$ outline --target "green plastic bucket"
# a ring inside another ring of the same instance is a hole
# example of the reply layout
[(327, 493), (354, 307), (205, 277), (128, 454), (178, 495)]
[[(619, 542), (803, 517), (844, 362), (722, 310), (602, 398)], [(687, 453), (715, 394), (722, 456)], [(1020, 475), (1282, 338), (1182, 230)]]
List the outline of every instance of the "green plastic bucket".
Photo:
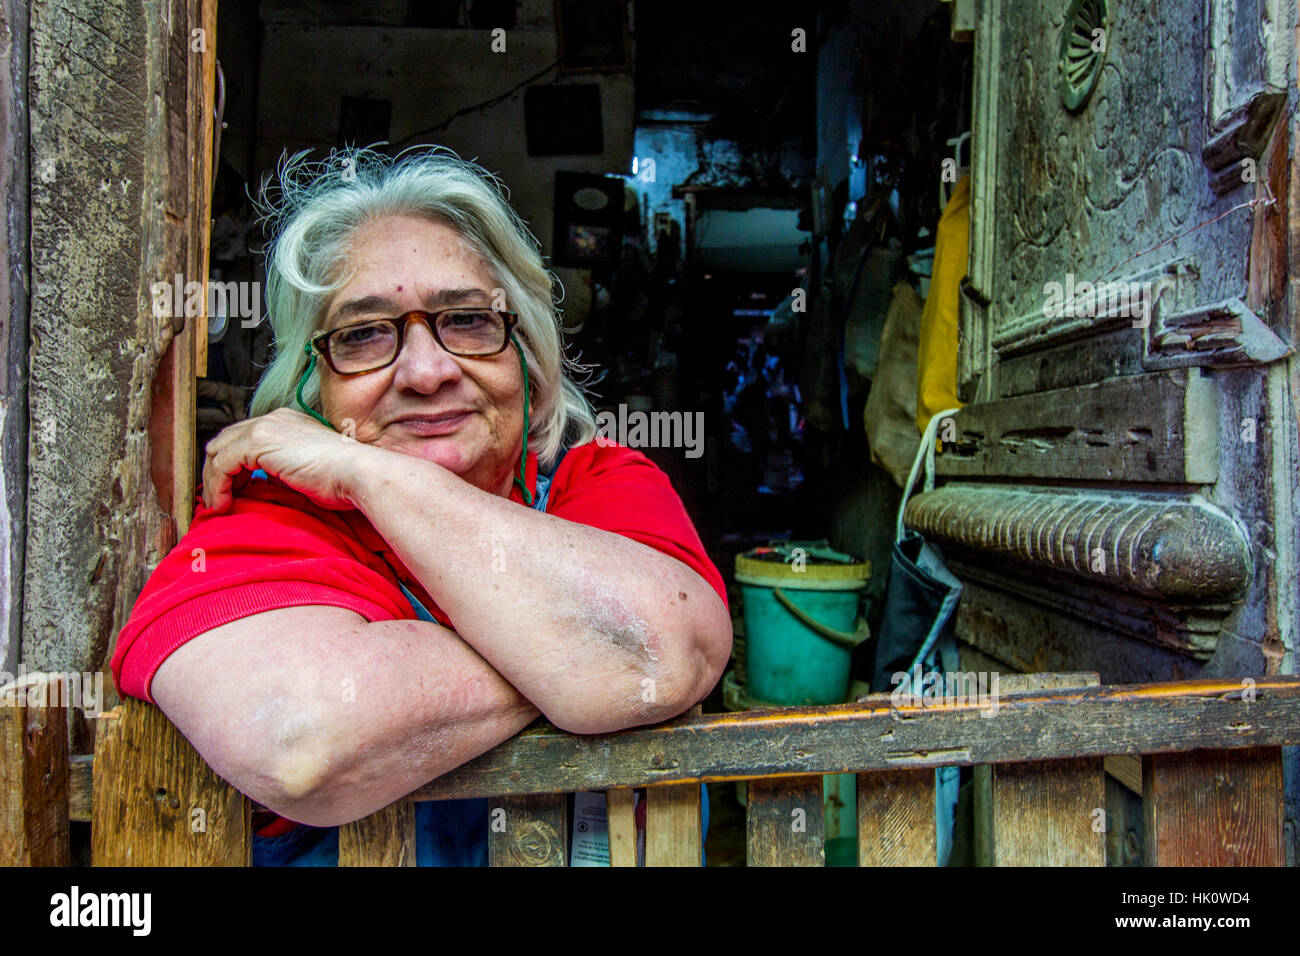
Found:
[(824, 563), (811, 558), (787, 563), (781, 549), (757, 549), (736, 557), (735, 578), (742, 585), (746, 639), (747, 693), (754, 698), (780, 705), (816, 705), (840, 703), (847, 699), (853, 649), (870, 635), (859, 611), (860, 598), (870, 576), (870, 563), (853, 560)]

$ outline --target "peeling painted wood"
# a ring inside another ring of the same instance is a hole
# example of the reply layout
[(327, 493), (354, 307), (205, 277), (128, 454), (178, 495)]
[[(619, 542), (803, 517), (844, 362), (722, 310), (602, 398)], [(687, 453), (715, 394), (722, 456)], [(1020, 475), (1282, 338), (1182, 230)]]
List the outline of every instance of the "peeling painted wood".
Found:
[(1285, 343), (1239, 298), (1231, 299), (1169, 314), (1157, 307), (1150, 326), (1142, 363), (1146, 369), (1161, 369), (1190, 366), (1227, 367), (1268, 364), (1292, 355), (1293, 349)]
[[(1033, 594), (1024, 565), (975, 553), (983, 577), (964, 596), (958, 619), (989, 653), (1012, 657), (1026, 669), (1092, 665), (1113, 679), (1293, 670), (1297, 574), (1295, 395), (1300, 393), (1294, 356), (1263, 366), (1236, 363), (1277, 353), (1263, 329), (1224, 329), (1201, 310), (1237, 299), (1282, 343), (1300, 342), (1297, 271), (1295, 114), (1293, 6), (1274, 0), (1169, 0), (1158, 19), (1119, 16), (1106, 51), (1105, 74), (1085, 108), (1070, 115), (1052, 92), (1054, 44), (1059, 38), (1061, 7), (1046, 0), (992, 0), (982, 5), (975, 37), (971, 262), (962, 302), (959, 359), (962, 399), (975, 402), (956, 421), (1003, 397), (1024, 398), (1026, 416), (1006, 415), (1000, 428), (1055, 427), (1061, 431), (1023, 436), (1063, 447), (1036, 461), (1030, 443), (998, 451), (1002, 460), (958, 472), (945, 448), (938, 467), (962, 478), (1073, 484), (1102, 495), (1118, 489), (1182, 496), (1195, 489), (1238, 524), (1249, 543), (1252, 568), (1242, 600), (1224, 607), (1132, 600), (1105, 605), (1113, 590), (1069, 591), (1057, 609), (1039, 594), (1062, 580), (1046, 573)], [(1134, 385), (1131, 401), (1071, 419), (1026, 424), (1040, 395), (1130, 377), (1142, 381), (1144, 334), (1122, 315), (1061, 317), (1044, 315), (1049, 282), (1082, 282), (1174, 279), (1173, 295), (1158, 298), (1165, 317), (1184, 316), (1186, 339), (1156, 337), (1155, 364), (1204, 364), (1208, 389), (1189, 388), (1181, 406), (1154, 388)], [(1168, 421), (1204, 429), (1199, 454), (1178, 456), (1175, 445), (1189, 445), (1186, 431), (1126, 442), (1134, 418), (1150, 418), (1157, 403)], [(1133, 454), (1152, 448), (1155, 465), (1136, 459), (1099, 465), (1086, 439), (1094, 435)], [(1300, 847), (1296, 787), (1291, 786), (1289, 826)], [(1234, 208), (1273, 195), (1276, 205)], [(1192, 29), (1169, 32), (1169, 22), (1186, 22)], [(1089, 600), (1098, 610), (1093, 620), (1084, 617)]]
[(1087, 385), (1105, 379), (1141, 374), (1144, 370), (1142, 365), (1143, 337), (1132, 329), (1120, 329), (1107, 334), (1100, 334), (1089, 341), (1087, 348), (1080, 349), (1077, 343), (1068, 343), (1001, 358), (998, 364), (998, 399)]
[[(1078, 347), (1080, 341), (1120, 329), (1127, 329), (1137, 338), (1161, 293), (1187, 271), (1191, 264), (1190, 259), (1174, 259), (1121, 275), (1078, 272), (1071, 266), (1061, 270), (1061, 275), (1046, 275), (1042, 288), (1030, 297), (1031, 308), (1024, 313), (1006, 316), (991, 339), (1000, 359), (1023, 352), (1037, 350), (1072, 342)], [(1053, 299), (1050, 283), (1061, 284), (1059, 309), (1048, 309)]]
[(1210, 185), (1215, 192), (1222, 195), (1238, 190), (1246, 181), (1242, 175), (1241, 161), (1245, 159), (1258, 160), (1286, 101), (1286, 93), (1279, 91), (1259, 91), (1247, 102), (1232, 110), (1224, 120), (1226, 127), (1203, 145), (1201, 153), (1205, 166), (1210, 173)]

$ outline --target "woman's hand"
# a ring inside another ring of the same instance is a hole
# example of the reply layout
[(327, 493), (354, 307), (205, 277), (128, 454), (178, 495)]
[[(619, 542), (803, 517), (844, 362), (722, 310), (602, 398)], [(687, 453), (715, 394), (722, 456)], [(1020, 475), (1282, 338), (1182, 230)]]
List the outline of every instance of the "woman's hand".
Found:
[(330, 429), (309, 416), (289, 408), (279, 408), (270, 413), (228, 426), (208, 443), (202, 478), (203, 502), (217, 512), (226, 511), (233, 499), (232, 482), (244, 470), (262, 469), (323, 507), (338, 510), (354, 509), (352, 478), (359, 458), (382, 450)]

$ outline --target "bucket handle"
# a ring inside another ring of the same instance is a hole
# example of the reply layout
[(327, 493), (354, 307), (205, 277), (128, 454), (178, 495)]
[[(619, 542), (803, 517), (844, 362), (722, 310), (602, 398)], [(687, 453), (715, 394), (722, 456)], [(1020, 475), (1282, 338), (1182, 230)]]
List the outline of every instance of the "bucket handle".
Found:
[(859, 617), (858, 626), (855, 632), (844, 632), (817, 621), (793, 603), (779, 587), (773, 587), (773, 593), (782, 606), (802, 623), (827, 639), (849, 649), (856, 647), (870, 636), (870, 630), (865, 618)]

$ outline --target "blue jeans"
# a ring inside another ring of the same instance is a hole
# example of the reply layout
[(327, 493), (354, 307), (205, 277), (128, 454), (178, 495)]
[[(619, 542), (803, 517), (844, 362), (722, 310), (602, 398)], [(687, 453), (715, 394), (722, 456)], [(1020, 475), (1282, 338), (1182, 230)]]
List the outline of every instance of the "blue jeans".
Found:
[[(488, 839), (489, 825), (488, 802), (485, 798), (421, 802), (416, 804), (416, 864), (421, 867), (486, 867), (488, 863)], [(252, 865), (258, 867), (337, 867), (339, 852), (339, 827), (318, 828), (302, 825), (278, 837), (261, 837), (254, 835), (252, 839)], [(709, 822), (709, 803), (707, 786), (702, 783), (702, 840), (707, 838)], [(703, 850), (701, 864), (705, 865)]]
[[(416, 864), (422, 867), (458, 866), (488, 866), (488, 801), (484, 799), (421, 802), (416, 804)], [(282, 836), (266, 838), (254, 835), (252, 842), (252, 865), (262, 867), (296, 866), (303, 867), (329, 867), (338, 865), (339, 847), (339, 828), (300, 826)]]

